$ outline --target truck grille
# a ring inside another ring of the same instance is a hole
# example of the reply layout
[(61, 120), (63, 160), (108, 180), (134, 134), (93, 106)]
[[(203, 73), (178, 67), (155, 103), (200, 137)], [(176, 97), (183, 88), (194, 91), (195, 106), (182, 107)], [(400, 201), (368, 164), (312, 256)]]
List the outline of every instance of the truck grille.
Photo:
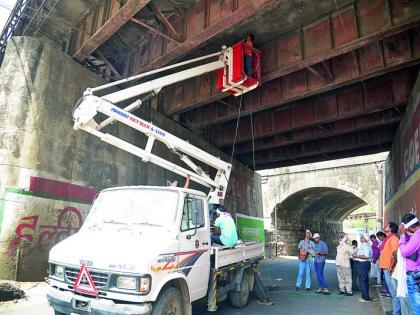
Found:
[[(96, 288), (98, 289), (102, 288), (106, 286), (108, 281), (108, 274), (106, 273), (97, 272), (93, 271), (89, 271)], [(65, 267), (65, 274), (68, 281), (72, 284), (74, 284), (80, 271), (80, 268), (75, 268)]]

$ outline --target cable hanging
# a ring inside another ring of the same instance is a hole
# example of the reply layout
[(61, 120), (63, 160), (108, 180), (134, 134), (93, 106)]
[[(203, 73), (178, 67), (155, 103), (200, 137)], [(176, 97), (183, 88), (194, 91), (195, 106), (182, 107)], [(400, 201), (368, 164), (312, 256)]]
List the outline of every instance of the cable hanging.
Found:
[(230, 164), (232, 164), (233, 160), (235, 145), (237, 137), (239, 125), (240, 116), (242, 104), (243, 94), (241, 94), (241, 96), (239, 106), (237, 119), (235, 133), (234, 141), (232, 147), (232, 151), (231, 155)]

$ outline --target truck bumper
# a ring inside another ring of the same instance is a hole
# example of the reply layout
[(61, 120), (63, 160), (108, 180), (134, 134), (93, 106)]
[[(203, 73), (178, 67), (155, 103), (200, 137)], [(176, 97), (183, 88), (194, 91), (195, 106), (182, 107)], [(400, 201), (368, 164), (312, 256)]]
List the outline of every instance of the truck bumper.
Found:
[(47, 293), (47, 297), (50, 305), (57, 311), (66, 314), (95, 315), (121, 315), (125, 314), (136, 315), (148, 315), (151, 313), (152, 307), (151, 303), (131, 304), (120, 304), (107, 299), (102, 299), (90, 298), (74, 294), (73, 292), (67, 291), (62, 291), (52, 287), (50, 287)]

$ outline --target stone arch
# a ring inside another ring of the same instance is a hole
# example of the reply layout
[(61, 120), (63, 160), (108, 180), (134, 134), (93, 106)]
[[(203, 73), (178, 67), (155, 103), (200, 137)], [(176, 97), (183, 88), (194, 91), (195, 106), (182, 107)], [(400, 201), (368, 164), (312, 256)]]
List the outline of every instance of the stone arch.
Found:
[[(338, 233), (342, 231), (342, 223), (345, 217), (360, 207), (367, 204), (367, 202), (352, 192), (336, 188), (328, 187), (312, 187), (300, 190), (290, 195), (274, 207), (277, 214), (277, 229), (278, 241), (285, 243), (281, 254), (292, 255), (297, 255), (297, 243), (303, 238), (305, 229), (310, 229), (313, 233), (316, 232), (320, 233), (323, 240), (326, 241), (330, 248), (330, 254), (334, 256)], [(272, 217), (274, 223), (274, 211)]]

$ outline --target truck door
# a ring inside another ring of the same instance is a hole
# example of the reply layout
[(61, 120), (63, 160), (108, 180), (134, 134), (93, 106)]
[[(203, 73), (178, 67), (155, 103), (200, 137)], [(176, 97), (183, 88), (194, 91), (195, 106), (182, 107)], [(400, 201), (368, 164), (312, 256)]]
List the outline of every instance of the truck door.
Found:
[(180, 229), (180, 244), (179, 261), (178, 265), (181, 270), (187, 277), (190, 288), (192, 301), (206, 296), (207, 292), (208, 281), (210, 266), (210, 233), (208, 225), (208, 219), (205, 215), (206, 211), (204, 198), (196, 196), (188, 193), (185, 197)]

